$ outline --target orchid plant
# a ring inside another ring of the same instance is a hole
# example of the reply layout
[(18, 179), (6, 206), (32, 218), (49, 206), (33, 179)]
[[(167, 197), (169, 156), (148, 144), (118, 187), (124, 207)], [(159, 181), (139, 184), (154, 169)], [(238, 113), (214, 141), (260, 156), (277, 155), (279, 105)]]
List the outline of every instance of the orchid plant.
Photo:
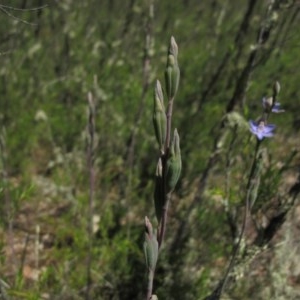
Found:
[(160, 250), (165, 236), (168, 212), (171, 196), (179, 179), (181, 171), (181, 162), (180, 139), (177, 129), (174, 130), (173, 137), (171, 137), (172, 127), (172, 113), (174, 100), (178, 89), (180, 74), (180, 70), (178, 64), (178, 47), (174, 38), (175, 37), (171, 37), (167, 57), (167, 62), (165, 72), (165, 93), (167, 97), (167, 106), (165, 110), (163, 90), (160, 83), (157, 79), (154, 90), (153, 122), (156, 139), (158, 144), (159, 154), (155, 177), (154, 202), (156, 216), (158, 224), (157, 230), (154, 229), (148, 217), (145, 217), (145, 236), (144, 249), (147, 271), (148, 282), (147, 287), (146, 300), (153, 300), (158, 298), (152, 293), (153, 287), (153, 283), (156, 265)]

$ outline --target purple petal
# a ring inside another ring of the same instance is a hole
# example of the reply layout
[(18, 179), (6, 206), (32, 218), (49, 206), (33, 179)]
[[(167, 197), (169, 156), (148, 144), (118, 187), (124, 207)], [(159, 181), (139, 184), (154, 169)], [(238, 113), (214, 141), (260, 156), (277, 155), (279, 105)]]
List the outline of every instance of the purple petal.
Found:
[(249, 123), (250, 127), (250, 131), (255, 135), (256, 135), (259, 140), (261, 140), (265, 137), (271, 137), (274, 135), (273, 132), (276, 127), (274, 124), (270, 124), (264, 125), (264, 122), (262, 121), (258, 123), (253, 121), (254, 120), (250, 120)]
[(258, 126), (254, 121), (250, 120), (249, 122), (251, 131), (255, 131), (256, 132)]
[(267, 124), (269, 125), (265, 125), (263, 129), (264, 134), (265, 133), (269, 133), (273, 131), (276, 127), (274, 124)]
[(264, 136), (262, 132), (258, 132), (255, 134), (259, 140), (261, 140), (265, 137)]
[(284, 110), (279, 108), (281, 107), (279, 106), (281, 106), (279, 102), (276, 102), (272, 109), (272, 113), (273, 112), (277, 113), (284, 112)]
[(266, 133), (265, 132), (264, 137), (273, 137), (274, 135), (275, 134), (271, 132), (270, 133)]

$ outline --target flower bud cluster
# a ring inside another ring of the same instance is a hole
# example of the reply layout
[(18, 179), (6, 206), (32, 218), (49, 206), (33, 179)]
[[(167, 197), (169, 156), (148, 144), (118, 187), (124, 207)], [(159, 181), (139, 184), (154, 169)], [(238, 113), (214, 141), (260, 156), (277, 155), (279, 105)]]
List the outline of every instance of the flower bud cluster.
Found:
[(154, 274), (159, 253), (160, 248), (164, 239), (166, 228), (166, 223), (168, 211), (168, 207), (172, 194), (179, 179), (182, 167), (179, 135), (176, 128), (174, 131), (173, 136), (171, 136), (173, 103), (177, 94), (180, 77), (180, 71), (178, 63), (178, 47), (174, 38), (175, 37), (171, 37), (167, 55), (167, 61), (165, 71), (165, 95), (167, 98), (167, 106), (165, 109), (164, 100), (164, 95), (161, 84), (157, 79), (154, 90), (153, 113), (152, 118), (156, 139), (159, 149), (159, 157), (156, 169), (155, 178), (154, 200), (155, 212), (158, 223), (157, 231), (153, 229), (151, 222), (146, 216), (145, 221), (145, 232), (144, 251), (147, 269), (148, 269), (148, 278), (147, 299), (152, 300), (158, 300), (157, 296), (152, 294)]

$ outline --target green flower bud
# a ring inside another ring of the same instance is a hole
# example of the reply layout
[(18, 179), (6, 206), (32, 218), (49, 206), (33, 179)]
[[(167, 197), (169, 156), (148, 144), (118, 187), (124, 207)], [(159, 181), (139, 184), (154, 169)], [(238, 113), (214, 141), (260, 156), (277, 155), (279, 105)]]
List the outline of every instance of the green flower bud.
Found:
[(173, 191), (179, 179), (181, 172), (182, 166), (180, 148), (180, 141), (177, 129), (176, 130), (175, 128), (172, 143), (171, 141), (169, 156), (167, 161), (166, 170), (166, 183), (167, 193), (169, 193)]
[(174, 37), (172, 36), (170, 40), (169, 48), (168, 53), (174, 56), (174, 57), (176, 61), (177, 64), (178, 51), (178, 47)]
[(165, 73), (166, 89), (166, 93), (168, 97), (168, 99), (174, 99), (175, 96), (177, 92), (179, 83), (180, 75), (180, 70), (178, 64), (177, 55), (178, 57), (178, 47), (174, 38), (175, 37), (171, 37), (168, 53), (167, 63)]
[(158, 222), (160, 222), (162, 215), (163, 211), (163, 207), (165, 203), (165, 197), (163, 189), (162, 167), (162, 162), (160, 157), (157, 164), (157, 165), (155, 177), (155, 184), (154, 197), (155, 211)]
[(161, 152), (163, 153), (166, 136), (166, 128), (167, 120), (164, 106), (163, 95), (161, 85), (159, 81), (157, 79), (154, 94), (154, 101), (153, 118), (153, 122), (156, 138), (160, 148)]
[(155, 231), (153, 231), (152, 225), (150, 221), (146, 216), (145, 218), (145, 233), (144, 250), (146, 265), (149, 270), (154, 271), (156, 266), (158, 255), (158, 243)]

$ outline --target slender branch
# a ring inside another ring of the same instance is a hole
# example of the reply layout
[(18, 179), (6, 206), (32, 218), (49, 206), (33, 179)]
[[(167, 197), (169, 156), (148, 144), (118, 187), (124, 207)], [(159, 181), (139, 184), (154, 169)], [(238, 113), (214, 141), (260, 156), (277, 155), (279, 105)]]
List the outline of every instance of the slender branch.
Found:
[(46, 4), (41, 6), (30, 8), (18, 8), (14, 7), (1, 4), (0, 3), (0, 8), (9, 9), (15, 11), (27, 12), (28, 11), (34, 11), (41, 10), (49, 6), (47, 5), (49, 4)]
[(87, 165), (89, 173), (89, 202), (87, 218), (88, 228), (87, 227), (88, 240), (87, 263), (87, 279), (86, 296), (86, 300), (90, 299), (91, 278), (92, 255), (93, 239), (93, 220), (94, 198), (94, 187), (95, 183), (94, 162), (94, 145), (95, 123), (95, 110), (93, 98), (91, 93), (89, 91), (88, 96), (89, 116), (88, 125), (88, 129), (89, 137), (87, 155)]
[(26, 21), (15, 16), (5, 9), (4, 7), (0, 6), (0, 11), (1, 11), (7, 15), (8, 16), (18, 21), (27, 25), (36, 26), (37, 26), (37, 24)]
[[(211, 77), (211, 78), (207, 86), (207, 87), (202, 94), (201, 99), (199, 106), (197, 110), (198, 112), (202, 109), (203, 105), (208, 97), (209, 93), (210, 93), (220, 77), (222, 76), (223, 71), (233, 54), (231, 47), (229, 48), (225, 54), (221, 62)], [(245, 12), (244, 17), (241, 23), (239, 30), (238, 30), (234, 40), (234, 48), (238, 47), (239, 51), (238, 53), (240, 53), (242, 48), (241, 49), (242, 40), (248, 30), (250, 22), (250, 18), (252, 17), (257, 0), (249, 0), (247, 9)]]

